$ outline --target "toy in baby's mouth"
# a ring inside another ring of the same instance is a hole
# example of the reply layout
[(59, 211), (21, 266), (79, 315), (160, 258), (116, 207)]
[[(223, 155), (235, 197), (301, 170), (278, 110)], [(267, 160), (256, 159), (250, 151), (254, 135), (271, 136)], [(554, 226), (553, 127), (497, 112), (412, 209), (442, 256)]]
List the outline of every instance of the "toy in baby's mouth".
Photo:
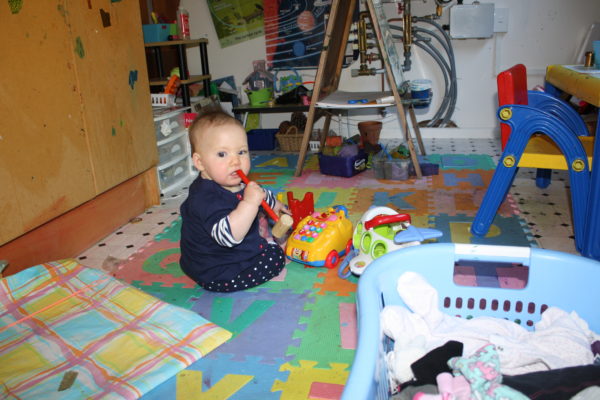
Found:
[(352, 240), (353, 247), (339, 267), (338, 274), (341, 278), (347, 278), (354, 274), (360, 276), (372, 261), (394, 250), (406, 247), (418, 245), (425, 240), (443, 236), (442, 232), (434, 229), (414, 227), (411, 223), (411, 217), (407, 214), (401, 214), (388, 207), (371, 207), (361, 218), (355, 228)]
[(348, 253), (352, 246), (352, 224), (347, 217), (347, 209), (343, 206), (337, 205), (324, 212), (313, 212), (301, 220), (287, 240), (286, 255), (289, 259), (309, 266), (333, 268), (337, 266), (342, 257)]

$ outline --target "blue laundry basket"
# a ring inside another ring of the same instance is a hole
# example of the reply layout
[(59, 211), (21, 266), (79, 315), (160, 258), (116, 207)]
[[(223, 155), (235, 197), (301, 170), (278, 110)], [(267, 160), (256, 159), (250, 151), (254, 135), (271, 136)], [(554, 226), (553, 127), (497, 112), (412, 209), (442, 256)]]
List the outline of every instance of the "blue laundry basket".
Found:
[[(368, 399), (388, 399), (390, 395), (385, 354), (393, 348), (393, 342), (382, 333), (380, 325), (380, 313), (385, 305), (405, 305), (396, 290), (398, 278), (406, 271), (417, 271), (438, 291), (439, 309), (446, 314), (461, 316), (487, 316), (519, 321), (525, 328), (532, 330), (534, 323), (540, 320), (541, 313), (549, 306), (558, 307), (568, 312), (575, 311), (587, 322), (593, 331), (600, 332), (600, 292), (598, 288), (600, 281), (600, 262), (578, 256), (550, 250), (524, 247), (491, 246), (443, 243), (410, 247), (391, 252), (373, 261), (359, 280), (357, 295), (358, 327), (358, 344), (350, 374), (341, 399), (349, 400)], [(485, 261), (505, 263), (519, 263), (529, 267), (527, 285), (522, 289), (459, 286), (453, 281), (454, 266), (457, 261)]]

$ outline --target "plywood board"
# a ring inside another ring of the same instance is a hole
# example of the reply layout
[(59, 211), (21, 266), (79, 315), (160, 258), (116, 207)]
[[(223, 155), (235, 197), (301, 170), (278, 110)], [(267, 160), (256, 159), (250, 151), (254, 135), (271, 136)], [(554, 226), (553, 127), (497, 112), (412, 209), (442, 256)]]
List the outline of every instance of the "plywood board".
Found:
[(87, 139), (81, 112), (81, 101), (73, 63), (73, 47), (70, 37), (70, 28), (61, 2), (10, 2), (0, 8), (0, 31), (3, 56), (0, 65), (0, 109), (2, 113), (2, 129), (0, 137), (0, 185), (2, 189), (0, 215), (0, 244), (90, 199), (95, 194), (91, 165), (87, 150)]
[(84, 118), (90, 142), (90, 155), (94, 171), (97, 192), (100, 193), (133, 176), (157, 164), (158, 157), (150, 99), (144, 46), (140, 21), (138, 2), (98, 0), (93, 2), (69, 2), (68, 16), (75, 42), (80, 46), (75, 59), (76, 72), (79, 79)]

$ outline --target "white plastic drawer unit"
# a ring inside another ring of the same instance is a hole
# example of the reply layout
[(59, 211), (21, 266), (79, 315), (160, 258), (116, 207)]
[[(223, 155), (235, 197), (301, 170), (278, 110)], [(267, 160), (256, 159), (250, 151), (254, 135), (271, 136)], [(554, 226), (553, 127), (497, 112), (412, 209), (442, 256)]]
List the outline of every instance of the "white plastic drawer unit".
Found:
[(169, 192), (170, 190), (184, 182), (191, 174), (191, 162), (190, 158), (186, 153), (178, 158), (176, 158), (164, 165), (158, 167), (158, 174), (160, 187), (162, 193)]
[(186, 108), (174, 110), (168, 109), (154, 111), (154, 124), (156, 137), (159, 142), (177, 134), (185, 130), (185, 114)]
[(190, 147), (188, 139), (187, 130), (182, 131), (162, 140), (157, 143), (159, 156), (159, 167), (168, 163), (169, 163), (175, 159), (179, 159), (183, 154), (190, 156)]

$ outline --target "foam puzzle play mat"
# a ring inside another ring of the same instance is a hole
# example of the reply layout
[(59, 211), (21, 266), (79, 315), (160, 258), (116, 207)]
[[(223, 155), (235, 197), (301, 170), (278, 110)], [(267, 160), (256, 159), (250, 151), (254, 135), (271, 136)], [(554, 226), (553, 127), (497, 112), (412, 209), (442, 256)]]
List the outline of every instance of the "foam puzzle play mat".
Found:
[[(351, 367), (357, 340), (355, 298), (358, 276), (340, 279), (337, 269), (313, 268), (292, 261), (277, 278), (254, 289), (225, 295), (201, 290), (181, 272), (178, 264), (180, 220), (176, 220), (116, 273), (117, 277), (166, 301), (194, 311), (233, 333), (232, 339), (152, 391), (145, 397), (154, 399), (171, 398), (175, 392), (178, 399), (199, 398), (200, 394), (216, 398), (247, 399), (336, 399), (340, 397)], [(288, 190), (295, 199), (303, 199), (307, 193), (312, 193), (315, 210), (322, 211), (337, 205), (345, 206), (353, 226), (371, 206), (387, 207), (410, 215), (414, 226), (439, 230), (443, 235), (434, 241), (445, 242), (528, 246), (536, 244), (513, 202), (506, 202), (486, 238), (473, 237), (468, 229), (493, 173), (494, 163), (489, 156), (452, 154), (429, 156), (430, 160), (440, 164), (439, 174), (416, 180), (396, 181), (375, 179), (373, 170), (367, 170), (348, 179), (320, 174), (316, 154), (308, 158), (302, 177), (293, 177), (297, 156), (290, 154), (261, 154), (254, 156), (251, 178), (281, 195), (286, 203)], [(476, 277), (473, 267), (463, 266), (457, 275), (463, 282), (507, 287), (519, 280), (507, 270), (498, 269)]]
[[(280, 275), (267, 283), (246, 291), (230, 293), (215, 293), (202, 290), (180, 270), (179, 263), (179, 245), (181, 221), (179, 217), (116, 270), (109, 278), (120, 285), (129, 284), (149, 299), (156, 298), (184, 335), (190, 327), (178, 322), (180, 314), (213, 332), (195, 356), (190, 348), (174, 352), (147, 371), (129, 367), (110, 366), (119, 370), (118, 379), (128, 379), (124, 398), (165, 399), (339, 399), (343, 391), (351, 369), (357, 343), (356, 289), (361, 275), (349, 274), (342, 278), (338, 267), (351, 249), (343, 247), (337, 255), (342, 261), (333, 268), (317, 267), (291, 260)], [(355, 229), (364, 213), (373, 206), (391, 209), (410, 217), (410, 225), (419, 229), (417, 233), (432, 230), (440, 234), (411, 240), (430, 242), (527, 246), (537, 246), (514, 201), (505, 202), (486, 237), (471, 236), (469, 229), (496, 166), (489, 156), (446, 154), (429, 155), (428, 160), (439, 164), (439, 172), (435, 175), (401, 181), (377, 179), (372, 168), (348, 178), (320, 174), (317, 155), (308, 156), (302, 176), (294, 177), (297, 154), (261, 154), (253, 156), (250, 178), (274, 191), (286, 203), (289, 191), (294, 199), (306, 199), (309, 193), (314, 211), (324, 213), (342, 206), (344, 215), (352, 225), (351, 238), (360, 237)], [(101, 343), (108, 338), (90, 339), (76, 346), (63, 341), (52, 344), (67, 360), (79, 351), (90, 353), (90, 364), (77, 369), (66, 365), (48, 381), (60, 395), (69, 393), (57, 391), (67, 371), (77, 372), (74, 382), (87, 386), (101, 385), (96, 376), (103, 373), (98, 358), (110, 352), (111, 343)], [(508, 268), (492, 267), (478, 274), (475, 266), (465, 265), (455, 270), (455, 280), (471, 286), (516, 287), (523, 284), (523, 277)], [(90, 320), (90, 315), (55, 320), (52, 326), (38, 323), (41, 316), (37, 314), (24, 323), (1, 331), (2, 343), (9, 343), (16, 328), (25, 336), (48, 329), (81, 331), (77, 321)], [(71, 298), (61, 306), (67, 308), (75, 299), (95, 305), (94, 297), (81, 299), (79, 290), (92, 282), (91, 278), (71, 277), (82, 281), (78, 285), (61, 286)], [(25, 354), (35, 355), (41, 372), (47, 364), (44, 348), (21, 347), (7, 353), (12, 361)], [(16, 384), (2, 394), (28, 393), (40, 384), (35, 376), (14, 377)], [(3, 291), (2, 322), (8, 325), (19, 318), (11, 314), (17, 298)], [(141, 333), (140, 337), (122, 332), (140, 348), (129, 351), (153, 359), (152, 346), (141, 341), (152, 333)], [(49, 299), (38, 304), (27, 303), (29, 316), (53, 301)], [(102, 318), (118, 324), (128, 324), (111, 311)], [(10, 290), (16, 291), (28, 282), (23, 276)], [(63, 278), (57, 278), (50, 267), (40, 267), (61, 284)], [(144, 312), (141, 304), (136, 312)]]

